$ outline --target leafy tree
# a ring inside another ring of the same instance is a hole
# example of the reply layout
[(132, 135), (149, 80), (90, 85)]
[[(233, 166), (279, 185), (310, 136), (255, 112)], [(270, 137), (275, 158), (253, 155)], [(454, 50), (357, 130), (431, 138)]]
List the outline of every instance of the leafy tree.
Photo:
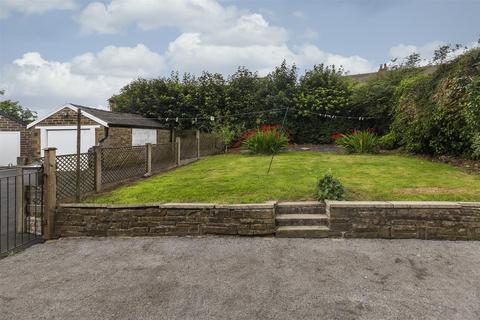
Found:
[[(326, 143), (330, 142), (330, 136), (335, 131), (344, 131), (349, 125), (340, 120), (322, 118), (319, 114), (327, 113), (330, 115), (350, 115), (349, 109), (351, 92), (350, 88), (351, 84), (343, 75), (343, 69), (338, 69), (334, 66), (326, 66), (321, 64), (314, 66), (312, 70), (306, 71), (305, 75), (300, 78), (298, 91), (295, 97), (296, 113), (296, 117), (294, 127), (295, 134), (298, 140), (302, 142), (309, 142)], [(341, 130), (335, 130), (336, 126)]]
[[(28, 124), (29, 123), (34, 121), (37, 117), (37, 113), (21, 106), (18, 101), (6, 100), (2, 100), (4, 101), (0, 101), (0, 110), (10, 117), (17, 120)], [(5, 91), (0, 89), (0, 95), (4, 95)]]
[(419, 53), (415, 52), (405, 58), (405, 62), (404, 66), (407, 68), (413, 68), (418, 66), (421, 60), (421, 56)]
[[(262, 109), (258, 104), (258, 89), (261, 83), (261, 81), (256, 72), (252, 72), (244, 67), (239, 67), (235, 73), (229, 77), (225, 92), (226, 92), (226, 98), (225, 109), (223, 113), (225, 120), (231, 123), (236, 122), (240, 122), (244, 124), (245, 128), (254, 128), (257, 124), (257, 118), (258, 114), (255, 113)], [(242, 117), (234, 116), (236, 114), (242, 114)]]
[[(201, 76), (198, 79), (197, 97), (198, 113), (204, 119), (199, 121), (196, 125), (199, 129), (210, 131), (221, 118), (225, 109), (226, 101), (226, 95), (225, 90), (226, 84), (225, 80), (221, 74), (215, 73), (203, 72)], [(215, 116), (216, 121), (212, 122), (209, 118), (211, 116)]]
[(285, 60), (262, 80), (257, 100), (261, 110), (278, 110), (264, 114), (259, 117), (262, 123), (278, 124), (282, 122), (287, 107), (290, 111), (287, 115), (291, 115), (295, 113), (295, 98), (297, 94), (297, 70), (296, 65), (288, 66)]
[(437, 64), (441, 64), (445, 62), (447, 58), (447, 57), (451, 50), (451, 46), (449, 45), (442, 45), (434, 51), (433, 59), (433, 63)]

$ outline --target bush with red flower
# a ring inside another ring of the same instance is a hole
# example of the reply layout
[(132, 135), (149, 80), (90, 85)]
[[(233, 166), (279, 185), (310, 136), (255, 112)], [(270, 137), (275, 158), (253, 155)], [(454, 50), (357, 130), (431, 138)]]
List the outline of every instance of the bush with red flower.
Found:
[[(241, 146), (243, 142), (247, 140), (257, 134), (259, 131), (262, 132), (276, 131), (278, 132), (283, 131), (282, 129), (282, 125), (280, 124), (272, 124), (274, 125), (267, 124), (263, 124), (257, 129), (252, 129), (247, 131), (243, 133), (233, 145), (232, 148), (237, 148)], [(289, 136), (287, 132), (283, 133), (288, 140)]]
[(267, 128), (264, 127), (264, 130), (259, 129), (251, 136), (244, 141), (243, 141), (241, 145), (243, 150), (252, 154), (276, 154), (280, 152), (285, 150), (288, 145), (288, 139), (285, 133), (281, 129), (269, 127)]

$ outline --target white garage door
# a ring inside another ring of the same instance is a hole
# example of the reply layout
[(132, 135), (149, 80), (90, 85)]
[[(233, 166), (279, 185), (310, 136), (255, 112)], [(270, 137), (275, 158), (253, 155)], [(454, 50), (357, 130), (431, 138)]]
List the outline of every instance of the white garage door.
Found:
[(0, 166), (15, 165), (17, 161), (17, 159), (20, 155), (20, 132), (12, 132), (0, 131)]
[[(46, 133), (47, 147), (53, 147), (57, 148), (56, 154), (59, 155), (72, 154), (76, 153), (76, 149), (77, 135), (76, 129), (47, 129)], [(95, 130), (87, 129), (81, 129), (81, 153), (85, 153), (92, 147), (95, 145)]]

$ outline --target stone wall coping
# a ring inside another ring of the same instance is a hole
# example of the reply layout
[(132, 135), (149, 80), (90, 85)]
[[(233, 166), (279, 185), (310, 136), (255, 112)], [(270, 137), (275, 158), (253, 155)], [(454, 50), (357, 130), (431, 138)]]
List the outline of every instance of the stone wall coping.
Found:
[(429, 208), (448, 209), (452, 209), (466, 207), (480, 207), (480, 202), (457, 202), (435, 201), (335, 201), (327, 200), (326, 205), (331, 208), (399, 208)]
[(297, 207), (302, 206), (300, 207), (313, 206), (323, 206), (324, 204), (324, 202), (316, 201), (299, 201), (297, 202), (279, 202), (276, 204), (278, 208), (279, 207), (289, 208), (292, 207)]
[(272, 202), (268, 202), (259, 204), (215, 204), (215, 208), (222, 209), (272, 209), (275, 207), (276, 203), (275, 201), (270, 201)]
[(463, 207), (470, 207), (479, 208), (480, 210), (480, 202), (459, 202), (459, 204)]
[(215, 204), (203, 203), (165, 203), (163, 204), (156, 205), (162, 208), (182, 209), (213, 209), (215, 206)]
[[(322, 202), (314, 201), (290, 202), (282, 202), (270, 201), (270, 202), (251, 204), (223, 204), (201, 203), (167, 203), (133, 204), (107, 204), (85, 203), (72, 203), (58, 204), (58, 207), (65, 208), (119, 209), (138, 208), (161, 208), (184, 209), (269, 209), (276, 207), (297, 207), (320, 206), (324, 204)], [(325, 203), (329, 208), (420, 208), (427, 208), (452, 209), (465, 207), (480, 208), (480, 202), (455, 202), (433, 201), (340, 201), (326, 200)]]
[(83, 208), (104, 209), (115, 209), (136, 208), (157, 208), (161, 205), (159, 204), (154, 204), (156, 203), (150, 204), (105, 204), (85, 203), (66, 203), (62, 204), (58, 204), (57, 206), (63, 208)]
[(389, 203), (393, 204), (394, 208), (433, 208), (446, 209), (453, 208), (451, 209), (460, 208), (463, 206), (460, 203), (456, 202), (452, 202), (432, 201), (393, 201)]
[(212, 209), (216, 208), (221, 209), (273, 209), (276, 203), (277, 202), (265, 202), (267, 203), (255, 204), (222, 204), (200, 203), (163, 203), (141, 204), (106, 204), (84, 203), (70, 203), (58, 204), (58, 207), (63, 208), (82, 208), (103, 209), (107, 209), (150, 208), (192, 209)]
[(326, 200), (326, 206), (332, 208), (393, 208), (394, 206), (391, 202), (383, 201), (340, 201)]

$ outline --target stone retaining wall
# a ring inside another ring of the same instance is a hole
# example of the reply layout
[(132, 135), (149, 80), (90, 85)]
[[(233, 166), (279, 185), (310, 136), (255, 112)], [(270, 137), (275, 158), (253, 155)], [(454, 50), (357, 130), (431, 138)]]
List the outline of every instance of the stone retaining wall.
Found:
[(364, 202), (330, 201), (323, 203), (311, 201), (296, 203), (274, 203), (238, 205), (196, 204), (129, 205), (61, 204), (56, 211), (56, 232), (58, 236), (151, 236), (174, 235), (202, 235), (206, 234), (229, 235), (273, 235), (276, 231), (275, 218), (277, 214), (317, 214), (326, 213), (328, 218), (329, 237), (403, 239), (408, 238), (450, 240), (480, 240), (480, 203), (450, 202)]
[(341, 236), (355, 238), (384, 238), (399, 239), (406, 238), (452, 240), (480, 240), (480, 203), (432, 202), (353, 202), (327, 201), (326, 210), (329, 217), (331, 236)]
[(85, 204), (65, 204), (59, 205), (56, 211), (56, 223), (55, 228), (56, 235), (61, 237), (76, 236), (152, 236), (175, 235), (200, 235), (207, 234), (230, 235), (272, 235), (275, 231), (275, 223), (274, 202), (264, 204), (242, 205), (178, 204), (146, 205), (107, 205)]

